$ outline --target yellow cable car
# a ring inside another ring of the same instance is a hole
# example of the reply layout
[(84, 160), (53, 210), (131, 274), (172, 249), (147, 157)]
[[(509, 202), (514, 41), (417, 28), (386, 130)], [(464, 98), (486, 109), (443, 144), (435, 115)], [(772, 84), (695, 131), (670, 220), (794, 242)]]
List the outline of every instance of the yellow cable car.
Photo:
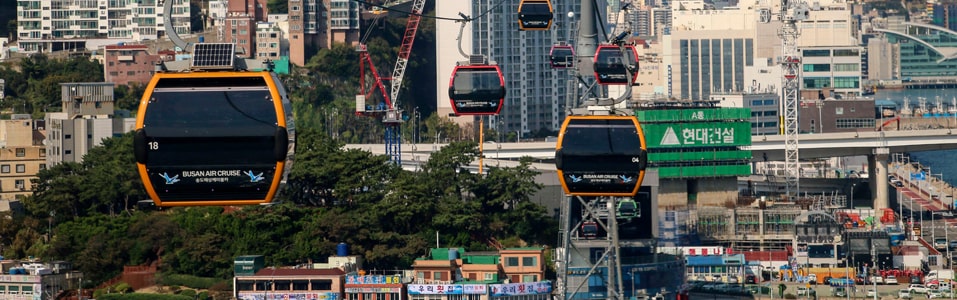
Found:
[(580, 196), (635, 196), (643, 180), (647, 163), (647, 151), (644, 134), (636, 117), (632, 116), (566, 116), (558, 138), (555, 157), (558, 176), (566, 194)]
[(521, 0), (518, 8), (519, 22), (520, 30), (526, 30), (530, 31), (541, 30), (548, 30), (552, 24), (553, 18), (553, 8), (550, 0)]
[[(140, 104), (135, 125), (134, 148), (138, 171), (148, 193), (157, 206), (206, 206), (263, 204), (271, 202), (289, 170), (294, 152), (295, 135), (291, 107), (284, 88), (274, 73), (267, 71), (194, 71), (185, 72), (157, 72), (147, 87)], [(197, 61), (194, 65), (211, 64)]]

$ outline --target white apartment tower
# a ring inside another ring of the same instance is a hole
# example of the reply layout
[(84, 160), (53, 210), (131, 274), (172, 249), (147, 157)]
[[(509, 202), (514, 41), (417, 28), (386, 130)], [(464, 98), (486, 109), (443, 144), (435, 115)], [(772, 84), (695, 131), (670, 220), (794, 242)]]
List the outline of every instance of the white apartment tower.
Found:
[[(462, 43), (464, 50), (471, 54), (483, 54), (501, 67), (506, 85), (505, 103), (499, 115), (485, 119), (489, 126), (500, 132), (516, 132), (521, 136), (542, 130), (557, 131), (564, 119), (564, 108), (567, 82), (570, 78), (567, 71), (550, 69), (549, 57), (551, 46), (561, 41), (568, 41), (575, 33), (570, 31), (568, 12), (578, 12), (580, 3), (568, 0), (553, 0), (554, 17), (551, 29), (546, 31), (519, 31), (516, 13), (519, 1), (478, 0), (474, 1), (437, 1), (436, 14), (440, 16), (455, 16), (460, 12), (477, 18), (466, 25)], [(458, 46), (455, 39), (459, 31), (459, 24), (446, 21), (438, 21), (436, 37), (439, 49), (451, 49), (437, 52), (437, 74), (438, 82), (437, 101), (438, 115), (445, 116), (452, 111), (448, 96), (447, 84), (456, 62), (468, 60), (455, 50)], [(460, 123), (470, 123), (478, 118), (460, 117), (455, 120)]]
[[(162, 2), (155, 0), (125, 1), (118, 0), (25, 0), (17, 2), (17, 28), (20, 51), (30, 53), (89, 48), (94, 48), (86, 44), (97, 40), (138, 41), (155, 39), (166, 35), (164, 27), (165, 22)], [(175, 0), (171, 14), (174, 28), (178, 34), (182, 35), (190, 33), (190, 9), (188, 0)]]

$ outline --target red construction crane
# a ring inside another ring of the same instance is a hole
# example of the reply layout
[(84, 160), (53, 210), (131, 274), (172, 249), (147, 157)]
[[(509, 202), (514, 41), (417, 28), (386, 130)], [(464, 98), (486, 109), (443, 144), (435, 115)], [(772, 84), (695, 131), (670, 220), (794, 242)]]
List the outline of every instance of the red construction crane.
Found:
[[(382, 120), (386, 127), (385, 136), (386, 153), (394, 163), (401, 163), (401, 124), (403, 120), (402, 110), (398, 103), (398, 98), (407, 64), (414, 41), (424, 5), (426, 0), (413, 0), (412, 9), (408, 16), (407, 24), (398, 53), (396, 63), (391, 77), (383, 79), (377, 71), (363, 41), (356, 47), (360, 54), (360, 93), (356, 98), (356, 115), (382, 116)], [(383, 98), (383, 102), (373, 106), (366, 104), (366, 98), (372, 96), (373, 89), (379, 89)], [(375, 81), (375, 87), (371, 87), (367, 90), (365, 85), (366, 65), (368, 65), (369, 70)], [(387, 93), (384, 83), (385, 79), (390, 81), (391, 90)]]

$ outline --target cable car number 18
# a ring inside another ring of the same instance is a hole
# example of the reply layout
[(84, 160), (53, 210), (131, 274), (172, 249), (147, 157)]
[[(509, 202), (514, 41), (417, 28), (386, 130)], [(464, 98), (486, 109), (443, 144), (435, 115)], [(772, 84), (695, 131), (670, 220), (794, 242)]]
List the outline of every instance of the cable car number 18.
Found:
[(149, 149), (152, 150), (158, 150), (159, 145), (158, 142), (154, 141), (150, 141), (152, 142), (148, 142)]

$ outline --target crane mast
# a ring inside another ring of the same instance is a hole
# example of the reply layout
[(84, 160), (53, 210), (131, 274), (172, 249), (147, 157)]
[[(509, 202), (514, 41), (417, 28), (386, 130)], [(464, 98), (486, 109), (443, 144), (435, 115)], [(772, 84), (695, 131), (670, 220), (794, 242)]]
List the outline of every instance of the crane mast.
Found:
[[(398, 98), (408, 61), (415, 38), (423, 9), (426, 0), (413, 0), (412, 9), (408, 16), (406, 27), (398, 53), (396, 62), (391, 78), (382, 78), (376, 70), (365, 45), (361, 43), (357, 48), (360, 53), (360, 64), (368, 64), (377, 88), (381, 91), (385, 107), (366, 110), (365, 105), (366, 90), (364, 80), (360, 81), (362, 93), (357, 96), (357, 114), (370, 114), (377, 115), (382, 114), (382, 121), (385, 125), (385, 151), (391, 161), (397, 164), (401, 164), (401, 125), (404, 121), (401, 108), (398, 104)], [(385, 92), (384, 80), (389, 80), (391, 89), (389, 93)], [(360, 78), (364, 78), (365, 67), (360, 66)]]
[(781, 11), (781, 18), (783, 25), (779, 33), (782, 43), (782, 57), (780, 61), (783, 73), (783, 94), (785, 149), (786, 191), (787, 197), (792, 200), (796, 200), (800, 185), (799, 181), (800, 177), (798, 127), (799, 88), (799, 73), (801, 65), (801, 58), (797, 46), (797, 40), (800, 34), (797, 27), (797, 22), (808, 19), (808, 6), (801, 0), (782, 0)]

